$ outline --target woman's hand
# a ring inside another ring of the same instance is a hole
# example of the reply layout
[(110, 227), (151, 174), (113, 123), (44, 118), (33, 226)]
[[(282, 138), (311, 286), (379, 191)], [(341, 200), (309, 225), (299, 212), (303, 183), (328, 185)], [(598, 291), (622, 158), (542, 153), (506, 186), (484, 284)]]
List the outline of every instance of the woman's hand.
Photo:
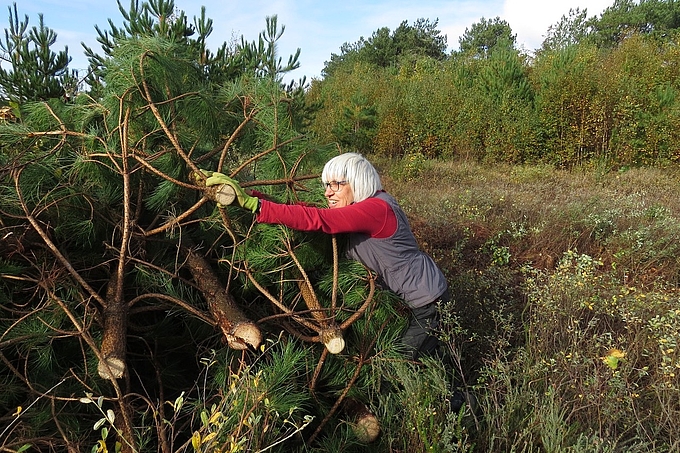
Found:
[(259, 204), (259, 198), (248, 195), (240, 186), (237, 181), (221, 173), (216, 172), (212, 172), (205, 182), (206, 186), (221, 185), (225, 184), (229, 186), (235, 191), (237, 203), (240, 207), (248, 210), (254, 213), (257, 211)]

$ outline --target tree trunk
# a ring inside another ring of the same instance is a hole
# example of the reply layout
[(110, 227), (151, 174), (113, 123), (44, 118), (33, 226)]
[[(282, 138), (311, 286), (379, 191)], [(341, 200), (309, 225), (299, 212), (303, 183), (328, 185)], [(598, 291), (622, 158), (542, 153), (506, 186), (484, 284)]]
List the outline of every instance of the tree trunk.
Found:
[(242, 350), (250, 346), (257, 348), (260, 344), (262, 339), (261, 332), (258, 326), (247, 318), (239, 308), (231, 295), (226, 291), (208, 262), (202, 257), (187, 248), (187, 264), (199, 289), (203, 294), (208, 304), (209, 310), (214, 317), (224, 336), (229, 347), (233, 349)]
[(378, 437), (381, 430), (379, 420), (370, 410), (365, 404), (354, 398), (348, 397), (343, 402), (343, 410), (352, 420), (352, 429), (358, 440), (364, 443), (373, 443)]
[(102, 378), (112, 380), (124, 377), (126, 366), (126, 345), (128, 314), (128, 307), (123, 297), (116, 298), (117, 277), (114, 273), (110, 279), (108, 284), (105, 305), (103, 308), (103, 335), (101, 347), (101, 351), (104, 361), (100, 361), (98, 368), (98, 373)]

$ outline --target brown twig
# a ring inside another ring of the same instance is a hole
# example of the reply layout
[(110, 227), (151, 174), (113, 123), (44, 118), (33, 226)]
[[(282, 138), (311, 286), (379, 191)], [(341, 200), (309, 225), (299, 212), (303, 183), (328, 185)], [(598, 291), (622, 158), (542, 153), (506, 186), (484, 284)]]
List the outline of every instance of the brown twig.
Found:
[[(131, 307), (137, 302), (144, 299), (155, 299), (167, 301), (180, 307), (184, 310), (210, 325), (216, 325), (215, 320), (206, 314), (180, 299), (160, 293), (148, 293), (136, 297), (127, 303)], [(147, 311), (158, 310), (157, 306), (156, 307), (142, 308), (134, 310), (130, 310), (130, 313), (138, 313)]]
[(347, 395), (350, 389), (352, 388), (359, 377), (361, 369), (367, 361), (361, 356), (354, 373), (345, 388), (328, 413), (317, 427), (314, 433), (310, 437), (307, 442), (311, 445), (315, 439), (338, 409)]
[(198, 190), (202, 188), (201, 187), (174, 178), (160, 171), (147, 162), (149, 160), (135, 154), (132, 154), (131, 158), (132, 156), (141, 165), (157, 176), (181, 187), (194, 190)]
[(318, 379), (328, 354), (328, 349), (324, 348), (321, 355), (316, 367), (311, 381), (309, 387), (311, 392), (314, 393)]
[(26, 218), (37, 233), (56, 258), (73, 278), (87, 291), (90, 296), (96, 300), (103, 306), (106, 302), (85, 280), (73, 267), (69, 260), (62, 254), (58, 248), (41, 227), (39, 223), (29, 211), (22, 194), (19, 184), (19, 180), (21, 169), (17, 169), (13, 175), (16, 189), (20, 204), (25, 214)]
[[(130, 109), (126, 108), (120, 130), (120, 137), (122, 157), (123, 197), (123, 222), (121, 234), (121, 244), (117, 268), (117, 283), (115, 295), (115, 303), (124, 304), (123, 298), (124, 280), (126, 263), (126, 259), (128, 252), (129, 239), (131, 234), (131, 224), (132, 220), (130, 207), (131, 203), (130, 188), (130, 180), (128, 156), (128, 129), (129, 125)], [(123, 110), (123, 98), (119, 107)]]
[(347, 328), (362, 316), (371, 303), (373, 299), (375, 291), (375, 279), (369, 271), (369, 294), (366, 299), (366, 300), (358, 310), (351, 316), (345, 321), (341, 324), (340, 328), (343, 330), (347, 329)]
[(55, 404), (55, 400), (53, 398), (50, 403), (52, 418), (64, 442), (67, 447), (67, 451), (70, 453), (78, 453), (79, 450), (73, 446), (65, 432), (57, 416)]
[(237, 174), (253, 162), (276, 150), (279, 147), (284, 146), (297, 140), (303, 136), (298, 136), (287, 140), (281, 143), (277, 146), (272, 147), (266, 150), (261, 152), (242, 163), (242, 164), (230, 173), (232, 177)]
[(248, 278), (255, 287), (269, 300), (277, 307), (285, 313), (292, 316), (295, 316), (296, 321), (308, 328), (318, 333), (320, 329), (319, 327), (310, 322), (307, 321), (302, 318), (297, 317), (296, 313), (280, 301), (275, 297), (263, 286), (256, 280), (248, 268), (246, 268), (245, 273)]
[(337, 305), (337, 297), (339, 274), (339, 260), (338, 251), (337, 238), (334, 233), (331, 238), (332, 242), (333, 262), (333, 279), (331, 301), (331, 307), (334, 311)]
[(221, 171), (224, 165), (229, 147), (231, 146), (234, 141), (240, 134), (243, 129), (255, 116), (261, 110), (253, 108), (247, 115), (246, 114), (244, 119), (231, 134), (225, 143), (220, 154), (220, 158), (218, 164), (218, 171)]
[[(97, 358), (105, 367), (109, 367), (104, 356), (94, 340), (84, 327), (61, 299), (49, 288), (41, 280), (40, 285), (50, 297), (54, 301), (59, 305), (62, 310), (70, 320), (78, 332), (79, 337), (85, 341)], [(116, 379), (113, 379), (109, 381), (115, 391), (117, 398), (124, 425), (122, 431), (126, 436), (125, 440), (131, 445), (134, 441), (132, 425), (127, 405), (125, 403), (125, 396)], [(113, 371), (109, 369), (109, 373), (113, 376)]]
[(144, 60), (153, 55), (153, 52), (146, 50), (140, 57), (139, 66), (141, 77), (141, 82), (145, 99), (154, 116), (170, 141), (174, 147), (177, 153), (194, 172), (200, 173), (199, 169), (183, 150), (176, 136), (172, 132), (164, 120), (152, 98), (147, 82), (144, 76)]
[(161, 233), (171, 228), (179, 223), (183, 220), (189, 217), (202, 206), (205, 202), (209, 201), (206, 197), (202, 197), (199, 201), (180, 215), (173, 218), (172, 221), (152, 230), (146, 231), (143, 233), (145, 237), (153, 236), (153, 235)]

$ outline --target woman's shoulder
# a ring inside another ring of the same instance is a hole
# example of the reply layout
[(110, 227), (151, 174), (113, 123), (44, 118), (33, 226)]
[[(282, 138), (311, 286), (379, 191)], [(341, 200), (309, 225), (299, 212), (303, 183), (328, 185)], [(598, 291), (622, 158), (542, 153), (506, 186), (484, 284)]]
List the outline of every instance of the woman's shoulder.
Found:
[(384, 190), (380, 190), (372, 197), (368, 198), (370, 199), (387, 204), (391, 206), (398, 205), (398, 203), (394, 197), (390, 194)]
[(377, 194), (362, 201), (354, 204), (357, 205), (362, 205), (365, 207), (372, 207), (381, 206), (390, 207), (391, 201), (394, 198), (386, 192), (382, 190), (375, 193)]

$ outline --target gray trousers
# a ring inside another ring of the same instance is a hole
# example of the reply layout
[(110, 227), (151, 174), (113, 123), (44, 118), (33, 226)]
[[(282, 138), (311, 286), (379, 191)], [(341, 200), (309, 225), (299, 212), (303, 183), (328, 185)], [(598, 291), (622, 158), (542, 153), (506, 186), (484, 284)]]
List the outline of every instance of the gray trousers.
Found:
[(437, 336), (437, 332), (440, 322), (440, 315), (438, 307), (438, 303), (450, 301), (450, 295), (448, 289), (440, 298), (427, 305), (417, 308), (411, 310), (411, 314), (408, 326), (402, 335), (401, 341), (406, 348), (406, 353), (410, 359), (415, 360), (424, 355), (430, 355), (436, 350), (440, 342)]

